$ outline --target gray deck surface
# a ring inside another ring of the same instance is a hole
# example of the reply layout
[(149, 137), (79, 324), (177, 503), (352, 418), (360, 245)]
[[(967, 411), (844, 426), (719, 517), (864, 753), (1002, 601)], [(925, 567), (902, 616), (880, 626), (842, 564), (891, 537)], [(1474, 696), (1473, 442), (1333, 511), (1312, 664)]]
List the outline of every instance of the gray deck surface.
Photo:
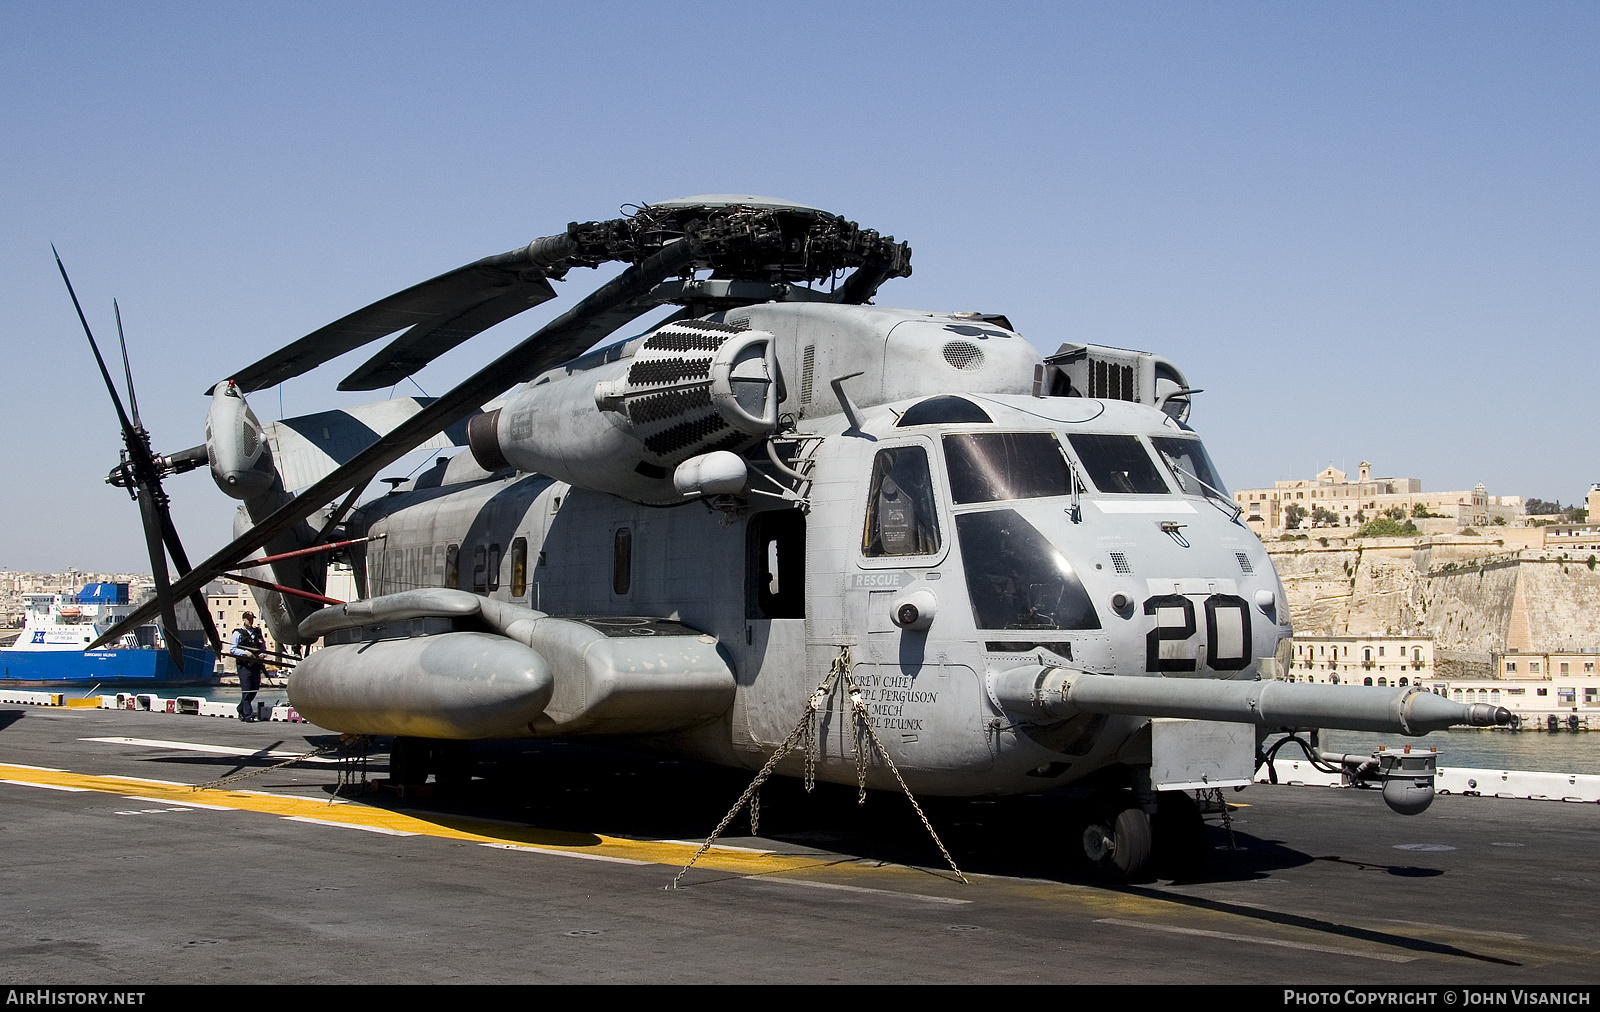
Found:
[[(1236, 850), (1212, 827), (1209, 871), (1198, 881), (1109, 888), (1073, 862), (1076, 802), (1061, 796), (928, 803), (927, 811), (973, 884), (955, 882), (902, 797), (875, 793), (858, 809), (853, 789), (779, 782), (763, 791), (762, 837), (754, 840), (742, 815), (726, 843), (774, 852), (691, 871), (679, 891), (666, 890), (687, 847), (666, 841), (701, 841), (748, 782), (748, 774), (574, 744), (509, 741), (478, 747), (480, 779), (460, 798), (404, 799), (375, 792), (329, 807), (336, 767), (297, 765), (230, 785), (266, 793), (251, 802), (336, 821), (365, 806), (403, 811), (372, 816), (421, 830), (411, 837), (350, 830), (262, 811), (189, 808), (138, 786), (70, 791), (0, 782), (0, 886), (7, 929), (0, 937), (0, 980), (122, 985), (145, 983), (958, 982), (1527, 984), (1600, 981), (1600, 805), (1445, 797), (1414, 819), (1390, 814), (1375, 792), (1258, 786), (1234, 795)], [(271, 764), (265, 751), (303, 752), (332, 739), (317, 727), (147, 713), (0, 706), (0, 763), (53, 768), (81, 777), (134, 777), (194, 784)], [(242, 747), (264, 755), (224, 756), (176, 747), (90, 741), (107, 737)], [(544, 848), (549, 843), (575, 851), (649, 861), (579, 860)], [(8, 770), (0, 778), (61, 780)], [(491, 846), (498, 831), (519, 850)], [(386, 775), (380, 750), (370, 773)]]

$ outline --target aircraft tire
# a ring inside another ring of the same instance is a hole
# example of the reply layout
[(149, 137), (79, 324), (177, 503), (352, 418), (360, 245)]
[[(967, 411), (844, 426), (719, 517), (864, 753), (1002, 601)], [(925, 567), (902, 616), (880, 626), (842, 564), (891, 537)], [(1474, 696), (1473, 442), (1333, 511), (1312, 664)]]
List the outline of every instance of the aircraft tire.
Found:
[(1112, 881), (1140, 881), (1150, 878), (1153, 849), (1151, 820), (1143, 810), (1132, 804), (1113, 804), (1102, 809), (1090, 819), (1083, 832), (1083, 851), (1092, 866), (1103, 876)]
[(1190, 795), (1183, 791), (1161, 791), (1158, 796), (1158, 810), (1153, 820), (1154, 854), (1155, 869), (1163, 876), (1178, 880), (1193, 879), (1204, 871), (1207, 854), (1205, 824), (1198, 807)]

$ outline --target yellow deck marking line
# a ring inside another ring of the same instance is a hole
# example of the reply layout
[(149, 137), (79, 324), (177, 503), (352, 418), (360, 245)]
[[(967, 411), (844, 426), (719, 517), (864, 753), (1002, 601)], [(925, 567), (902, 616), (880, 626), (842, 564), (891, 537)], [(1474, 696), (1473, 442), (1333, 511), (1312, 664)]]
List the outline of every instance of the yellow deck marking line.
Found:
[(1098, 923), (1184, 935), (1204, 937), (1348, 956), (1398, 963), (1414, 962), (1417, 957), (1392, 953), (1379, 952), (1293, 941), (1268, 937), (1127, 920), (1112, 918), (1102, 918)]
[(511, 851), (575, 858), (637, 866), (650, 866), (652, 862), (577, 851), (570, 851), (502, 843), (484, 842), (481, 846)]
[(295, 815), (282, 817), (289, 821), (293, 821), (310, 824), (363, 831), (401, 837), (411, 837), (421, 835), (419, 833), (378, 826), (315, 818), (304, 816)]
[[(192, 805), (197, 801), (220, 807), (334, 825), (498, 845), (672, 867), (682, 867), (698, 849), (698, 844), (645, 841), (521, 825), (502, 825), (465, 817), (388, 810), (356, 804), (332, 807), (324, 800), (261, 792), (218, 789), (195, 791), (188, 785), (165, 787), (158, 782), (138, 780), (148, 799), (161, 804)], [(866, 864), (826, 856), (790, 855), (713, 847), (696, 867), (747, 876), (818, 872), (845, 877), (868, 876), (881, 882), (886, 876), (914, 876), (919, 883), (928, 883), (930, 873), (909, 867)], [(0, 775), (17, 774), (19, 782), (32, 786), (53, 785), (126, 796), (126, 782), (132, 778), (24, 769), (0, 762)]]

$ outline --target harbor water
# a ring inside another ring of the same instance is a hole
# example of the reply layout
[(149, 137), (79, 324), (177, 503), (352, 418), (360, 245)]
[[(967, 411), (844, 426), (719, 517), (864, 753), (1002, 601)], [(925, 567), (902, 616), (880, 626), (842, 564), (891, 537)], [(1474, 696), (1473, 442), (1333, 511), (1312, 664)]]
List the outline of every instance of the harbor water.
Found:
[[(1600, 774), (1600, 733), (1560, 731), (1556, 732), (1459, 729), (1431, 733), (1420, 738), (1352, 731), (1323, 731), (1323, 749), (1354, 754), (1367, 754), (1380, 747), (1410, 745), (1414, 748), (1437, 748), (1440, 754), (1439, 765), (1445, 767), (1588, 774)], [(1284, 757), (1297, 757), (1297, 749), (1290, 745), (1278, 754)]]

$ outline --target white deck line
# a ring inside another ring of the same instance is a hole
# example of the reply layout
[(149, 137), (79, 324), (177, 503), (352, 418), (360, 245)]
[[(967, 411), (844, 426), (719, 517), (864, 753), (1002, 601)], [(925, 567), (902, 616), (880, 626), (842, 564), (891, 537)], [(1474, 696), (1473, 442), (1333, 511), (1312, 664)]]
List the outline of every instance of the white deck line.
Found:
[(1292, 941), (1268, 937), (1134, 921), (1112, 918), (1106, 918), (1095, 921), (1098, 923), (1177, 934), (1203, 937), (1350, 956), (1399, 963), (1415, 961), (1417, 957)]
[(330, 827), (357, 830), (385, 835), (400, 837), (415, 837), (423, 834), (382, 827), (319, 819), (303, 816), (281, 816), (284, 820)]
[[(281, 759), (294, 758), (305, 753), (279, 750), (265, 751), (241, 747), (163, 740), (121, 737), (86, 737), (79, 740), (99, 743), (128, 745), (242, 757), (254, 756)], [(303, 761), (321, 763), (335, 763), (339, 760), (326, 757), (310, 757)]]

